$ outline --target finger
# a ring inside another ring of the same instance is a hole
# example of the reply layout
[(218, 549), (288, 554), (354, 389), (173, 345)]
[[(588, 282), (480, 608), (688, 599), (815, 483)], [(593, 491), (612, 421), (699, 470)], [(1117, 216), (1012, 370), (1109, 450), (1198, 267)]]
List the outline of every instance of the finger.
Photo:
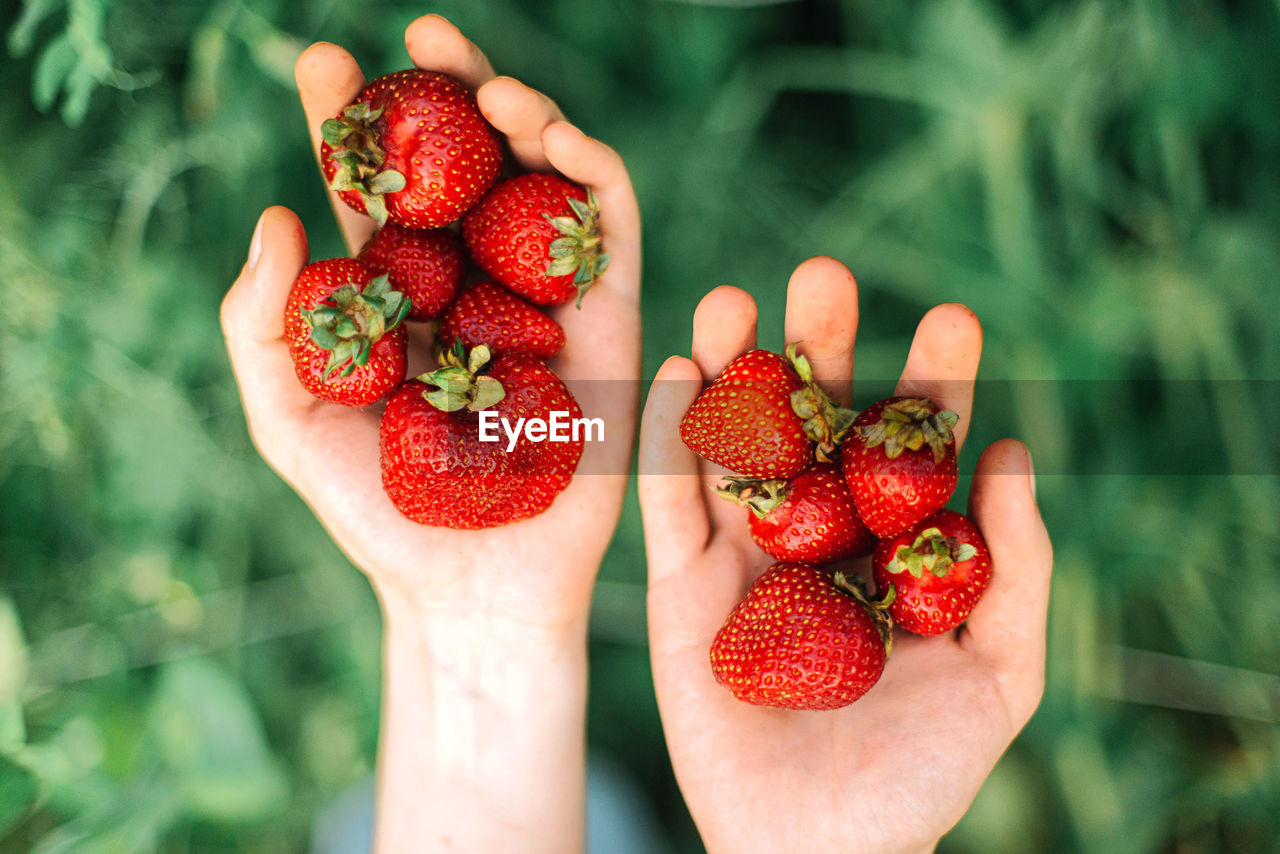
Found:
[(657, 374), (646, 405), (642, 427), (639, 490), (649, 571), (647, 610), (655, 683), (661, 693), (706, 691), (707, 653), (711, 640), (745, 589), (740, 557), (721, 541), (706, 551), (709, 531), (706, 501), (701, 486), (696, 458), (679, 440), (678, 422), (701, 388), (701, 374), (690, 360), (672, 356)]
[(970, 494), (969, 513), (982, 532), (992, 556), (993, 570), (990, 585), (970, 616), (960, 641), (965, 647), (990, 660), (1014, 718), (1023, 723), (1031, 716), (1043, 691), (1046, 625), (1053, 550), (1036, 503), (1030, 457), (1023, 443), (1006, 438), (988, 447), (980, 458)]
[(479, 108), (486, 119), (500, 132), (505, 135), (513, 157), (525, 169), (533, 171), (547, 171), (552, 167), (543, 149), (541, 138), (543, 131), (550, 123), (565, 118), (558, 106), (547, 96), (510, 77), (499, 76), (482, 85), (476, 93)]
[[(295, 64), (295, 76), (315, 155), (318, 164), (321, 152), (321, 126), (325, 120), (338, 116), (347, 105), (353, 102), (367, 81), (354, 58), (342, 48), (326, 42), (319, 42), (308, 47), (299, 57)], [(329, 190), (326, 183), (326, 191), (350, 253), (354, 254), (372, 235), (374, 224), (371, 219), (349, 207), (336, 192)]]
[(221, 323), (253, 440), (268, 461), (289, 480), (293, 470), (280, 453), (292, 444), (282, 440), (293, 432), (295, 424), (313, 408), (316, 400), (298, 383), (283, 335), (284, 312), (291, 286), (308, 259), (308, 244), (303, 226), (293, 212), (283, 207), (270, 207), (262, 214), (251, 245), (249, 261), (221, 305)]
[(918, 326), (896, 391), (897, 395), (929, 398), (941, 409), (950, 409), (958, 414), (958, 422), (954, 430), (957, 451), (962, 447), (970, 424), (974, 389), (982, 347), (982, 329), (976, 315), (964, 305), (950, 303), (936, 306), (923, 317)]
[(851, 403), (854, 348), (858, 319), (858, 298), (856, 281), (846, 266), (834, 259), (820, 256), (804, 261), (792, 274), (788, 286), (785, 331), (786, 343), (800, 342), (799, 351), (809, 359), (816, 382), (839, 404), (847, 406)]
[(757, 346), (757, 307), (753, 298), (741, 289), (728, 285), (717, 287), (703, 297), (695, 311), (693, 326), (692, 359), (706, 379), (715, 378), (737, 357)]
[(705, 547), (709, 531), (707, 513), (698, 472), (697, 457), (680, 440), (679, 427), (681, 419), (701, 390), (703, 376), (689, 359), (673, 356), (667, 360), (655, 375), (643, 412), (640, 441), (638, 491), (650, 564), (650, 581), (697, 555)]
[(415, 66), (420, 69), (439, 72), (457, 79), (474, 91), (494, 77), (493, 69), (484, 53), (447, 19), (435, 14), (429, 14), (416, 19), (405, 29), (405, 41), (409, 56)]
[[(714, 379), (736, 358), (757, 346), (757, 307), (753, 298), (743, 290), (732, 286), (721, 286), (714, 289), (703, 298), (695, 311), (693, 326), (692, 357), (704, 377), (709, 380)], [(708, 510), (713, 530), (728, 532), (737, 543), (751, 544), (744, 520), (745, 509), (713, 496), (708, 492)], [(721, 466), (702, 460), (700, 468), (704, 476), (704, 490), (711, 490), (730, 472)]]
[(616, 151), (564, 121), (554, 121), (542, 130), (541, 144), (551, 166), (568, 178), (593, 190), (601, 207), (600, 225), (606, 249), (611, 259), (609, 269), (591, 290), (602, 289), (634, 302), (639, 300), (641, 259), (640, 214), (635, 194), (625, 164)]

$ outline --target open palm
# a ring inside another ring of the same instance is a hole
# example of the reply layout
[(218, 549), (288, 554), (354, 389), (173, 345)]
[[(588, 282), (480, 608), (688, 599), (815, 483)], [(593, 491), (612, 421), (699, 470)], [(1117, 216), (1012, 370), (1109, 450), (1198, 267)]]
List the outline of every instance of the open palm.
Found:
[[(635, 421), (640, 343), (640, 246), (638, 209), (625, 167), (616, 153), (566, 122), (551, 99), (510, 78), (496, 76), (484, 54), (445, 19), (429, 14), (409, 26), (404, 37), (414, 66), (452, 75), (474, 90), (482, 113), (506, 137), (511, 160), (522, 172), (555, 170), (595, 191), (602, 208), (601, 227), (612, 264), (587, 295), (580, 311), (569, 305), (551, 311), (568, 336), (564, 351), (550, 364), (574, 392), (586, 416), (605, 419), (605, 442), (588, 443), (576, 478), (543, 515), (505, 527), (477, 532), (424, 527), (403, 518), (381, 490), (378, 442), (379, 409), (355, 410), (315, 400), (296, 380), (284, 340), (282, 321), (286, 297), (298, 272), (309, 260), (304, 228), (292, 211), (276, 207), (264, 212), (246, 267), (223, 303), (222, 322), (253, 439), (264, 457), (307, 501), (338, 544), (376, 583), (438, 612), (482, 608), (529, 623), (547, 624), (582, 618), (596, 570), (620, 512)], [(351, 102), (367, 81), (352, 55), (332, 44), (317, 43), (300, 55), (295, 72), (314, 147), (319, 150), (321, 124)], [(353, 254), (368, 238), (375, 227), (370, 219), (348, 208), (331, 192), (335, 214)], [(410, 323), (410, 375), (429, 368), (430, 327)], [(518, 562), (519, 583), (506, 571)]]
[[(695, 314), (692, 361), (674, 356), (658, 372), (646, 406), (641, 440), (640, 489), (650, 567), (649, 607), (650, 637), (657, 698), (677, 780), (709, 851), (863, 851), (888, 852), (928, 850), (960, 818), (1000, 755), (1031, 715), (1043, 691), (1045, 617), (1052, 559), (1050, 544), (1036, 508), (1026, 449), (1011, 439), (989, 446), (978, 463), (969, 512), (983, 531), (995, 562), (992, 584), (961, 631), (927, 639), (895, 629), (893, 652), (880, 681), (858, 702), (834, 712), (797, 712), (746, 705), (715, 683), (707, 656), (712, 639), (730, 611), (771, 561), (749, 538), (744, 510), (720, 500), (709, 491), (724, 471), (697, 459), (679, 442), (678, 422), (703, 385), (738, 355), (756, 346), (755, 303), (739, 289), (722, 287), (706, 296)], [(801, 342), (819, 383), (843, 405), (849, 404), (857, 314), (856, 284), (846, 268), (830, 258), (815, 258), (798, 267), (789, 284), (785, 339)], [(982, 335), (976, 317), (961, 305), (936, 306), (922, 319), (895, 393), (928, 397), (958, 413), (957, 444), (962, 443), (969, 424)], [(870, 563), (865, 559), (846, 568), (865, 576)]]

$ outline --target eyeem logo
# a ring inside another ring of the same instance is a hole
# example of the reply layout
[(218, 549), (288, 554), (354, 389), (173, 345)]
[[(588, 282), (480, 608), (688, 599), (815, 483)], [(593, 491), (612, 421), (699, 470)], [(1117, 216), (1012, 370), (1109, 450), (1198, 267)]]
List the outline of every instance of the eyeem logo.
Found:
[(513, 451), (522, 432), (526, 439), (531, 442), (604, 441), (604, 423), (602, 418), (571, 418), (569, 411), (553, 411), (549, 420), (538, 418), (519, 418), (514, 425), (493, 410), (484, 410), (478, 413), (478, 439), (482, 442), (500, 442), (499, 425), (507, 438), (506, 452)]

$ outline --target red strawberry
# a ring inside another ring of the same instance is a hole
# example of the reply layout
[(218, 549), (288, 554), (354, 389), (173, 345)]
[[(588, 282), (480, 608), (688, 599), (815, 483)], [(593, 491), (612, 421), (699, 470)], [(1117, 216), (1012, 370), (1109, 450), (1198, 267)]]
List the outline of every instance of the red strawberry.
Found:
[(480, 113), (473, 94), (459, 82), (441, 73), (412, 69), (386, 75), (371, 81), (338, 117), (323, 122), (321, 160), (325, 176), (347, 204), (383, 224), (387, 219), (416, 230), (441, 227), (455, 221), (485, 193), (497, 176), (503, 159), (497, 135)]
[(577, 297), (578, 305), (589, 287), (606, 269), (610, 258), (603, 251), (598, 224), (599, 207), (592, 192), (553, 174), (529, 173), (500, 182), (462, 219), (463, 238), (474, 260), (498, 282), (538, 305), (562, 304)]
[(552, 419), (554, 413), (564, 413), (564, 423), (581, 416), (581, 409), (563, 382), (541, 360), (525, 354), (498, 358), (486, 374), (478, 374), (489, 358), (484, 345), (474, 348), (467, 358), (460, 346), (445, 354), (441, 369), (403, 384), (388, 401), (380, 426), (382, 478), (385, 491), (403, 515), (421, 524), (460, 529), (489, 528), (542, 514), (569, 483), (583, 453), (583, 440), (533, 442), (522, 432), (511, 451), (503, 427), (495, 426), (498, 442), (480, 441), (480, 411), (489, 409), (516, 431), (519, 419)]
[(366, 406), (386, 396), (403, 381), (406, 371), (406, 331), (401, 322), (409, 310), (409, 302), (398, 292), (391, 289), (385, 276), (375, 277), (374, 273), (354, 259), (336, 258), (308, 264), (297, 277), (287, 301), (284, 320), (285, 336), (298, 378), (311, 393), (320, 399), (351, 406)]
[(828, 396), (813, 383), (809, 365), (792, 344), (787, 349), (788, 360), (766, 350), (752, 350), (734, 360), (697, 399), (681, 421), (680, 434), (685, 444), (705, 459), (752, 478), (791, 478), (805, 468), (814, 456), (812, 442), (817, 440), (819, 458), (825, 461), (834, 450), (839, 435), (852, 419), (852, 412), (835, 407)]
[(424, 321), (436, 318), (454, 298), (462, 282), (464, 271), (464, 255), (456, 237), (449, 230), (439, 229), (419, 231), (389, 223), (375, 233), (356, 258), (377, 274), (386, 274), (393, 288), (403, 293), (413, 303), (408, 319)]
[(554, 357), (565, 345), (565, 335), (559, 324), (546, 314), (500, 286), (490, 283), (478, 283), (467, 288), (442, 317), (438, 338), (445, 349), (451, 349), (455, 340), (460, 340), (468, 349), (481, 344), (487, 345), (493, 357), (521, 353), (526, 353), (545, 360)]
[(754, 540), (766, 553), (778, 560), (824, 565), (846, 558), (868, 554), (874, 549), (876, 540), (859, 518), (839, 467), (831, 463), (816, 463), (790, 480), (772, 479), (731, 478), (718, 491), (724, 498), (749, 508), (748, 527)]
[(871, 531), (879, 538), (894, 536), (943, 506), (955, 490), (958, 474), (953, 430), (958, 416), (950, 410), (940, 411), (927, 399), (894, 397), (877, 403), (861, 413), (854, 422), (843, 450), (844, 473), (860, 516)]
[(864, 695), (881, 677), (889, 651), (889, 623), (883, 612), (868, 605), (857, 588), (843, 578), (805, 564), (776, 563), (758, 578), (715, 637), (710, 654), (714, 677), (740, 700), (752, 704), (802, 710), (826, 710), (844, 707)]
[(965, 621), (990, 581), (992, 570), (991, 557), (979, 530), (967, 517), (944, 508), (894, 538), (881, 541), (876, 548), (873, 564), (873, 571), (878, 591), (888, 605), (892, 617), (900, 625), (916, 634), (935, 635), (954, 629)]

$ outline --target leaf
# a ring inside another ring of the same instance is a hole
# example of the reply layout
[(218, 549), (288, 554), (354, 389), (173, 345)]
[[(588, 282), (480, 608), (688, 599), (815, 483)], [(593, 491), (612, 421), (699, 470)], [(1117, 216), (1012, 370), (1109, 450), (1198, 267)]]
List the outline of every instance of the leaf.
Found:
[(335, 148), (339, 146), (344, 139), (353, 131), (352, 127), (336, 119), (329, 118), (324, 121), (321, 128), (322, 137), (326, 143)]
[(28, 660), (28, 653), (16, 608), (11, 600), (6, 597), (0, 599), (0, 704), (16, 702), (25, 679)]
[(573, 197), (568, 197), (566, 200), (580, 222), (585, 223), (591, 218), (591, 211), (587, 204)]
[(148, 714), (148, 731), (157, 744), (156, 754), (177, 780), (187, 811), (197, 817), (241, 823), (278, 814), (287, 802), (287, 783), (278, 760), (270, 753), (261, 723), (243, 686), (208, 658), (195, 658), (164, 665)]
[(0, 838), (3, 838), (10, 829), (23, 819), (39, 795), (39, 783), (33, 774), (22, 766), (0, 755)]
[(31, 49), (34, 34), (39, 24), (55, 11), (65, 4), (65, 0), (28, 0), (23, 6), (22, 13), (11, 29), (9, 35), (9, 50), (15, 56), (23, 56)]
[(406, 185), (406, 179), (403, 174), (395, 170), (385, 170), (372, 178), (367, 184), (367, 189), (370, 194), (377, 195), (403, 190)]
[(21, 703), (15, 699), (0, 706), (0, 754), (7, 753), (12, 753), (24, 746), (26, 739), (25, 721)]
[(33, 99), (40, 112), (47, 112), (56, 99), (59, 90), (76, 67), (78, 56), (75, 49), (68, 36), (64, 33), (48, 43), (40, 55), (35, 67), (32, 86), (33, 90)]

